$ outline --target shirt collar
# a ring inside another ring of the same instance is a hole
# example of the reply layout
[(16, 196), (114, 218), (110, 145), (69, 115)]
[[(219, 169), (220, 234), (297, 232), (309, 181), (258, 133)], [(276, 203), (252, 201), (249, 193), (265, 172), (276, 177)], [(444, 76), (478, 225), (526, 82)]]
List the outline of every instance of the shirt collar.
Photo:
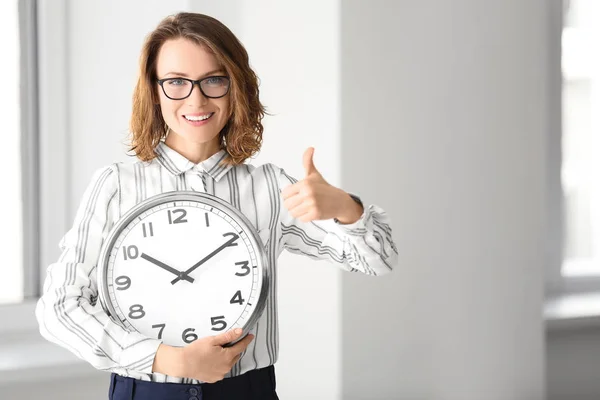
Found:
[(233, 166), (229, 164), (220, 164), (227, 156), (226, 150), (221, 150), (209, 158), (197, 164), (195, 164), (161, 141), (156, 148), (157, 158), (160, 163), (173, 175), (179, 175), (184, 173), (191, 169), (205, 172), (218, 182)]

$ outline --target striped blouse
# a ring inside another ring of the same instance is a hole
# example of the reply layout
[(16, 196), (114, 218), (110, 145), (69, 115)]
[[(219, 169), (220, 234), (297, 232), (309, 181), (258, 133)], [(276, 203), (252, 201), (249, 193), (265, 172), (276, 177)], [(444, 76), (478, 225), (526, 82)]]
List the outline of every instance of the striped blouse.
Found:
[(222, 150), (203, 162), (194, 164), (161, 141), (156, 150), (158, 157), (148, 162), (116, 163), (97, 170), (85, 191), (71, 228), (60, 241), (61, 257), (48, 267), (42, 295), (36, 307), (36, 315), (41, 333), (46, 339), (67, 349), (96, 368), (139, 379), (158, 382), (200, 383), (194, 379), (166, 376), (152, 371), (154, 358), (161, 341), (123, 328), (112, 321), (97, 300), (96, 266), (102, 244), (114, 224), (132, 207), (151, 196), (169, 191), (188, 190), (210, 193), (228, 202), (241, 211), (254, 225), (264, 243), (272, 278), (264, 312), (251, 331), (256, 336), (227, 376), (236, 376), (253, 369), (266, 367), (275, 363), (278, 357), (277, 285), (277, 259), (283, 249), (318, 260), (329, 260), (345, 270), (372, 275), (389, 273), (397, 262), (397, 250), (393, 241), (389, 218), (383, 210), (374, 205), (365, 205), (365, 211), (356, 223), (345, 225), (329, 220), (304, 223), (292, 217), (283, 204), (281, 189), (297, 181), (271, 163), (256, 167), (249, 164), (231, 166), (220, 163), (227, 154)]

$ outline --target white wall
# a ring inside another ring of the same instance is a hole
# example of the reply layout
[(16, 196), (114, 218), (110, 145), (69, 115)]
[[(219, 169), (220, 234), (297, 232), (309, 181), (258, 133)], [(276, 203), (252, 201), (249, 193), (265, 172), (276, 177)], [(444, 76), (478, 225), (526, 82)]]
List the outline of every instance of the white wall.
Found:
[(67, 15), (68, 21), (67, 43), (68, 59), (68, 107), (69, 111), (68, 128), (71, 146), (71, 177), (72, 187), (70, 202), (73, 215), (93, 171), (101, 166), (120, 160), (127, 160), (125, 143), (127, 136), (132, 96), (137, 77), (139, 55), (145, 37), (166, 15), (187, 9), (187, 0), (162, 1), (161, 0), (127, 2), (117, 1), (90, 2), (68, 1)]
[(407, 2), (346, 0), (342, 2), (342, 183), (383, 205), (392, 215), (403, 266), (390, 279), (370, 280), (354, 275), (344, 275), (342, 285), (343, 399), (421, 398), (426, 399), (544, 399), (544, 354), (542, 294), (545, 187), (545, 126), (546, 54), (545, 15), (548, 7), (544, 1), (514, 1), (476, 0)]

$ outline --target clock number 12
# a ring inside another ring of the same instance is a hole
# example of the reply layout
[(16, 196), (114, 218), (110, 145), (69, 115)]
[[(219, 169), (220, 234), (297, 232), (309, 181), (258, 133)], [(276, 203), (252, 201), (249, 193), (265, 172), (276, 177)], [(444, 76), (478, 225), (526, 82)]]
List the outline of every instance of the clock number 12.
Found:
[[(168, 216), (169, 224), (175, 224), (189, 222), (185, 218), (188, 212), (184, 209), (176, 209), (174, 210), (168, 210)], [(181, 214), (174, 219), (173, 218), (173, 214)]]

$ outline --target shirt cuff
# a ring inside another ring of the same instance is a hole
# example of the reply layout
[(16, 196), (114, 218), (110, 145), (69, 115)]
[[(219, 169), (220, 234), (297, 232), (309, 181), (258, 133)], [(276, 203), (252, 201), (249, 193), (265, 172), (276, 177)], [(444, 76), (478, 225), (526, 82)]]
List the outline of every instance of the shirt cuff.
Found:
[(162, 342), (161, 340), (143, 337), (138, 343), (131, 345), (123, 350), (120, 357), (119, 363), (122, 368), (129, 370), (133, 370), (151, 375), (154, 361), (158, 348)]
[(371, 205), (369, 206), (363, 206), (363, 212), (358, 220), (352, 223), (348, 224), (343, 224), (336, 220), (334, 221), (337, 227), (346, 233), (350, 233), (356, 235), (364, 234), (367, 230), (368, 222), (370, 220), (373, 210), (373, 206)]

